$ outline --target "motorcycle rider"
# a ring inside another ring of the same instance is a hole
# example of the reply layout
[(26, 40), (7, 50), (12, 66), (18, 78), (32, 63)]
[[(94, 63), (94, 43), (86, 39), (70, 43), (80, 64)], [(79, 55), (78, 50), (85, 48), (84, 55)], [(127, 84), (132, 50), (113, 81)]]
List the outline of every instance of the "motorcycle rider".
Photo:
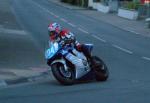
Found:
[(50, 42), (57, 42), (63, 45), (67, 44), (67, 43), (71, 44), (72, 42), (75, 46), (76, 50), (77, 50), (84, 53), (84, 54), (87, 58), (88, 59), (92, 61), (92, 59), (91, 55), (85, 47), (84, 44), (80, 44), (76, 39), (73, 33), (66, 29), (61, 29), (63, 28), (59, 25), (61, 24), (56, 23), (52, 23), (48, 25), (48, 31)]

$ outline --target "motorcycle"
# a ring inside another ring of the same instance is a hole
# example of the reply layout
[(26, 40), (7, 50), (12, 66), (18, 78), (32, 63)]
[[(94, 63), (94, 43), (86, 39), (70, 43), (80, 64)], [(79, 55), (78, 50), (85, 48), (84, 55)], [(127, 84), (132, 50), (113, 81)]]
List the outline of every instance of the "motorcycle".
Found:
[[(94, 61), (94, 64), (85, 56), (83, 52), (77, 51), (73, 46), (69, 45), (61, 46), (59, 43), (55, 42), (54, 43), (50, 43), (49, 47), (45, 52), (45, 57), (47, 61), (47, 63), (51, 68), (52, 73), (53, 75), (61, 84), (66, 85), (71, 85), (77, 82), (78, 81), (83, 80), (87, 80), (89, 77), (98, 81), (106, 81), (109, 75), (108, 69), (105, 63), (100, 58), (96, 56), (92, 56), (92, 60)], [(91, 53), (93, 48), (93, 44), (84, 44), (85, 48)], [(67, 52), (67, 56), (68, 58), (67, 60), (65, 56)], [(69, 59), (70, 57), (70, 61)]]

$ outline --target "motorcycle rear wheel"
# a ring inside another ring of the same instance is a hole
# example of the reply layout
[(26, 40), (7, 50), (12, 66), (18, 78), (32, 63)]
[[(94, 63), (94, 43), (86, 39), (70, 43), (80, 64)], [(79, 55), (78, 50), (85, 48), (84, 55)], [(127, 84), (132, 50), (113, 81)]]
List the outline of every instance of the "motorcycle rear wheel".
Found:
[(75, 74), (73, 70), (69, 69), (68, 70), (67, 72), (64, 68), (64, 65), (61, 63), (56, 63), (51, 66), (52, 72), (54, 76), (59, 82), (60, 83), (63, 85), (70, 85), (74, 84), (75, 78)]
[(94, 56), (92, 57), (94, 61), (98, 66), (94, 68), (95, 76), (97, 81), (106, 81), (107, 80), (109, 76), (109, 72), (107, 67), (103, 60), (102, 60), (98, 57), (96, 56)]

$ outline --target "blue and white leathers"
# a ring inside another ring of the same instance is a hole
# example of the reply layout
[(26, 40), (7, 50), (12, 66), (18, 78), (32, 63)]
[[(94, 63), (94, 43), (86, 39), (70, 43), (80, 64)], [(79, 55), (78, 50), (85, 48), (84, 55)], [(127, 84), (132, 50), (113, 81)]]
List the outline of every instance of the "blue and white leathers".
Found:
[[(50, 47), (46, 50), (45, 55), (45, 57), (47, 60), (55, 57), (58, 53), (62, 55), (62, 58), (61, 59), (57, 59), (51, 62), (51, 65), (58, 62), (59, 64), (59, 62), (63, 64), (65, 68), (66, 71), (68, 67), (67, 67), (65, 59), (66, 59), (72, 63), (75, 67), (75, 78), (78, 79), (85, 75), (86, 74), (92, 69), (90, 68), (86, 58), (82, 52), (78, 52), (73, 46), (69, 45), (67, 45), (63, 47), (58, 43), (56, 42), (52, 43), (50, 43)], [(73, 52), (70, 52), (71, 51)], [(66, 58), (63, 58), (64, 57)]]

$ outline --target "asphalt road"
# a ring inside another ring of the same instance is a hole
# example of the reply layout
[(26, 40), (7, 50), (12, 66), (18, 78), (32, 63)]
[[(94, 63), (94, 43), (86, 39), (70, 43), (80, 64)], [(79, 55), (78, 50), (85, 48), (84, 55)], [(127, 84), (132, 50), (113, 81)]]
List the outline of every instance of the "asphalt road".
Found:
[(45, 63), (44, 62), (43, 52), (39, 47), (37, 44), (36, 40), (32, 37), (28, 31), (21, 29), (24, 28), (17, 24), (20, 24), (15, 20), (17, 19), (13, 13), (12, 12), (13, 7), (10, 2), (7, 2), (11, 0), (2, 0), (0, 6), (0, 70), (3, 69), (3, 70), (10, 69), (28, 69), (31, 67), (37, 67)]
[(69, 28), (76, 36), (78, 40), (82, 43), (93, 43), (95, 47), (93, 53), (94, 54), (102, 58), (106, 63), (110, 71), (110, 76), (107, 82), (103, 82), (99, 83), (96, 82), (92, 83), (79, 84), (71, 86), (62, 86), (57, 83), (53, 77), (47, 81), (41, 81), (41, 82), (22, 85), (11, 87), (6, 89), (0, 90), (0, 102), (3, 103), (50, 103), (48, 102), (57, 103), (61, 102), (66, 103), (82, 103), (84, 102), (89, 103), (93, 102), (94, 103), (146, 103), (150, 102), (150, 80), (149, 76), (150, 70), (150, 49), (149, 42), (150, 44), (150, 39), (140, 35), (121, 30), (106, 23), (102, 21), (98, 21), (79, 13), (77, 10), (72, 10), (64, 8), (46, 0), (13, 0), (11, 1), (13, 12), (16, 16), (19, 23), (23, 28), (25, 30), (29, 32), (30, 36), (35, 43), (41, 51), (40, 55), (45, 52), (43, 51), (47, 45), (48, 36), (47, 33), (47, 25), (51, 22), (56, 22), (60, 23), (64, 27)]

